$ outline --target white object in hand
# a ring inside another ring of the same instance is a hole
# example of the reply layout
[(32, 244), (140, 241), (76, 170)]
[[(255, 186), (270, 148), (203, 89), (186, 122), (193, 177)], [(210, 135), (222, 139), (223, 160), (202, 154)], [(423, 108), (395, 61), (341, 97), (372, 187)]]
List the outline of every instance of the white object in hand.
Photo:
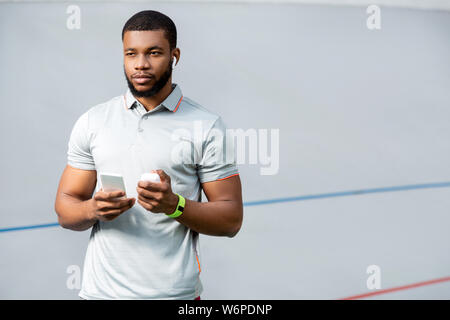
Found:
[(125, 199), (126, 197), (126, 192), (124, 180), (121, 174), (112, 173), (100, 172), (100, 177), (101, 187), (103, 191), (108, 192), (118, 191), (119, 190), (125, 192), (124, 196), (113, 198), (116, 199)]
[(159, 183), (160, 181), (161, 183), (159, 175), (156, 173), (143, 173), (140, 179), (142, 181), (147, 181)]

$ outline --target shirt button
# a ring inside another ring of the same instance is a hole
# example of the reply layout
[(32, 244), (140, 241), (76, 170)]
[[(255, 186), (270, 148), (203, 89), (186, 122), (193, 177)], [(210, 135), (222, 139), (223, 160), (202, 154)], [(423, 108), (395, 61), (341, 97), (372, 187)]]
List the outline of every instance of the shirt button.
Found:
[(143, 128), (138, 128), (138, 132), (143, 132)]
[(145, 121), (146, 120), (148, 119), (148, 115), (146, 115), (143, 117)]

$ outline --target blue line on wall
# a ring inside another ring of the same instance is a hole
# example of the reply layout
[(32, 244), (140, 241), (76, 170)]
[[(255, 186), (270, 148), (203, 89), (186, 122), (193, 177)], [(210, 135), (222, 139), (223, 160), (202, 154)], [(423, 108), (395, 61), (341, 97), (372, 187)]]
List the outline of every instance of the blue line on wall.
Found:
[(15, 227), (0, 229), (0, 232), (4, 232), (15, 231), (33, 229), (50, 227), (59, 226), (59, 224), (57, 223), (50, 223), (48, 224), (44, 224), (25, 226)]
[[(443, 182), (439, 183), (419, 184), (413, 185), (399, 186), (379, 188), (356, 190), (332, 193), (327, 193), (321, 194), (300, 196), (269, 199), (265, 200), (243, 202), (243, 206), (253, 206), (277, 203), (299, 201), (315, 199), (327, 198), (345, 196), (358, 195), (370, 193), (404, 191), (409, 190), (420, 189), (433, 188), (450, 187), (450, 182)], [(5, 232), (25, 230), (36, 229), (42, 228), (59, 226), (59, 223), (50, 223), (48, 224), (41, 224), (37, 225), (23, 226), (7, 228), (0, 229), (0, 232)]]

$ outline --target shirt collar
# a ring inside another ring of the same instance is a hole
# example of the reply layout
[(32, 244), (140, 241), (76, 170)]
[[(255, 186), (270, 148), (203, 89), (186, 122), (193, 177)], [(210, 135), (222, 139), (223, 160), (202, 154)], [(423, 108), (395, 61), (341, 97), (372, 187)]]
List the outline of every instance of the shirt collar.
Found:
[[(168, 109), (169, 111), (176, 112), (180, 104), (183, 97), (182, 92), (179, 85), (176, 83), (172, 83), (172, 92), (167, 96), (165, 100), (160, 103), (160, 105), (161, 105)], [(129, 88), (128, 87), (125, 97), (125, 101), (127, 109), (131, 109), (135, 103), (139, 103), (135, 97), (132, 94)]]

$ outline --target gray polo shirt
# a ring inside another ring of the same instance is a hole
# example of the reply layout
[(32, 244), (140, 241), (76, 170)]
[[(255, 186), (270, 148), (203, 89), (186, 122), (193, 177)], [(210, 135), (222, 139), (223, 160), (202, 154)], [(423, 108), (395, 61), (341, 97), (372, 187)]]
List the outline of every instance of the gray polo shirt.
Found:
[[(103, 172), (123, 174), (127, 196), (137, 198), (136, 186), (142, 173), (155, 169), (163, 169), (171, 178), (172, 190), (190, 200), (201, 201), (201, 183), (211, 181), (225, 179), (238, 174), (233, 142), (225, 138), (219, 139), (226, 136), (226, 127), (221, 117), (188, 98), (183, 96), (179, 84), (173, 83), (171, 94), (159, 105), (149, 112), (134, 98), (129, 89), (125, 94), (90, 108), (80, 116), (73, 127), (68, 145), (68, 165), (80, 169), (97, 171), (96, 193), (101, 188), (99, 174)], [(150, 213), (137, 202), (133, 207), (111, 222), (98, 221), (92, 228), (84, 264), (82, 286), (79, 296), (85, 299), (193, 299), (201, 294), (203, 289), (200, 279), (201, 263), (198, 233), (162, 213)]]

